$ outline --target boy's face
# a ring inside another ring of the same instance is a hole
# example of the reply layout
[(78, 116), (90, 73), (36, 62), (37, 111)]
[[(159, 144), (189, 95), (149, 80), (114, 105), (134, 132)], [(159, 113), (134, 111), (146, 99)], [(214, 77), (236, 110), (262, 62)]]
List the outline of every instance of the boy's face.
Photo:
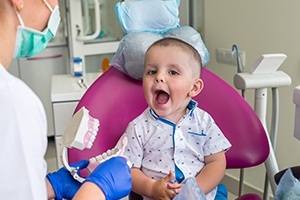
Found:
[(186, 52), (180, 47), (170, 45), (172, 46), (154, 46), (149, 49), (146, 55), (145, 62), (145, 69), (143, 79), (143, 88), (145, 97), (148, 104), (155, 112), (159, 116), (166, 118), (176, 123), (186, 112), (187, 105), (192, 97), (197, 95), (201, 90), (203, 86), (202, 80), (194, 73), (192, 65), (197, 65), (196, 62), (191, 55)]

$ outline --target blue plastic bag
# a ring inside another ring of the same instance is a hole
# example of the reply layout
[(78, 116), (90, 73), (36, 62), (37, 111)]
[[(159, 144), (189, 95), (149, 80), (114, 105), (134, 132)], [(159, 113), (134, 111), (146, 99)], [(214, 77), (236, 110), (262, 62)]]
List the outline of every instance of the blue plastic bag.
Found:
[(199, 33), (191, 27), (187, 26), (180, 27), (179, 24), (179, 16), (178, 18), (180, 0), (136, 0), (132, 1), (119, 2), (116, 6), (115, 9), (118, 20), (125, 34), (121, 41), (117, 50), (110, 63), (110, 65), (133, 78), (138, 80), (142, 80), (144, 69), (144, 61), (145, 53), (149, 46), (158, 40), (164, 37), (173, 37), (185, 41), (196, 49), (200, 55), (202, 60), (202, 66), (206, 66), (208, 64), (210, 57), (209, 53)]
[(137, 80), (142, 80), (144, 69), (144, 61), (145, 53), (149, 46), (156, 41), (165, 37), (173, 37), (181, 40), (191, 45), (197, 50), (201, 57), (202, 62), (202, 66), (205, 66), (209, 63), (210, 55), (200, 35), (196, 30), (188, 26), (184, 26), (168, 30), (165, 34), (161, 34), (149, 32), (133, 32), (124, 36), (120, 42), (117, 50), (110, 63), (110, 65), (116, 68), (122, 72), (128, 75)]
[(193, 177), (186, 179), (186, 182), (185, 182), (183, 187), (178, 195), (174, 196), (176, 197), (172, 199), (175, 200), (206, 200), (206, 196), (205, 195), (200, 188), (194, 177)]
[(275, 200), (299, 200), (300, 198), (300, 184), (299, 180), (294, 177), (291, 169), (288, 169), (281, 178), (276, 190), (275, 195)]
[(178, 2), (174, 0), (164, 0), (166, 1), (158, 0), (141, 0), (137, 1), (120, 2), (116, 4), (115, 10), (118, 20), (124, 33), (127, 34), (134, 32), (139, 32), (143, 31), (155, 33), (163, 33), (167, 30), (171, 28), (179, 27), (179, 19), (178, 14), (179, 16)]

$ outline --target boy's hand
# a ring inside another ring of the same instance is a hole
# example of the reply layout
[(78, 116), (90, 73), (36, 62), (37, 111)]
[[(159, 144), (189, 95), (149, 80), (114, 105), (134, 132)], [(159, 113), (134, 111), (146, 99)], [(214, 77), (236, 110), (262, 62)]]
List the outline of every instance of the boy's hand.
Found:
[(152, 189), (152, 195), (153, 199), (158, 200), (169, 200), (174, 198), (178, 193), (182, 185), (183, 184), (170, 183), (171, 180), (174, 180), (174, 176), (173, 172), (170, 171), (168, 175), (160, 180), (156, 181), (153, 186)]
[(168, 183), (167, 185), (169, 189), (173, 190), (176, 194), (178, 194), (183, 186), (183, 184), (173, 183)]

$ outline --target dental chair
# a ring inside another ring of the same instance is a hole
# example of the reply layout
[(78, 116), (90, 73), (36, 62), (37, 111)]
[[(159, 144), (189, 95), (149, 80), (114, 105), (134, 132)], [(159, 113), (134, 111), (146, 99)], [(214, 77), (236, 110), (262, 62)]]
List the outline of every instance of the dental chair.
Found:
[[(198, 106), (210, 113), (215, 120), (217, 124), (232, 144), (232, 146), (226, 154), (227, 164), (227, 169), (236, 169), (253, 167), (261, 164), (267, 159), (269, 152), (268, 140), (263, 127), (255, 112), (236, 90), (216, 75), (207, 69), (203, 67), (201, 77), (204, 82), (204, 88), (200, 94), (194, 98), (198, 103)], [(126, 128), (128, 123), (140, 114), (147, 106), (143, 93), (141, 81), (137, 81), (122, 73), (113, 67), (112, 67), (101, 76), (91, 85), (77, 105), (75, 112), (84, 106), (90, 111), (90, 115), (100, 120), (100, 125), (97, 137), (91, 149), (86, 149), (82, 151), (74, 149), (68, 149), (68, 158), (70, 163), (89, 158), (94, 157), (114, 147)], [(245, 194), (238, 198), (238, 200), (260, 200), (261, 198), (256, 194)], [(136, 195), (131, 194), (129, 199), (136, 200)]]

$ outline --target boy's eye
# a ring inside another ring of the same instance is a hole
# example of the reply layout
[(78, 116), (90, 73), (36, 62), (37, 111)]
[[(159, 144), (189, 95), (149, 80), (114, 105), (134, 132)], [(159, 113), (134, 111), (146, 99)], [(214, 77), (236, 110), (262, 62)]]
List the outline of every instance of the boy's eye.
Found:
[(178, 75), (180, 74), (176, 71), (172, 70), (168, 72), (170, 73), (168, 74), (174, 75)]
[(156, 70), (150, 70), (146, 73), (149, 75), (152, 75), (156, 73)]

